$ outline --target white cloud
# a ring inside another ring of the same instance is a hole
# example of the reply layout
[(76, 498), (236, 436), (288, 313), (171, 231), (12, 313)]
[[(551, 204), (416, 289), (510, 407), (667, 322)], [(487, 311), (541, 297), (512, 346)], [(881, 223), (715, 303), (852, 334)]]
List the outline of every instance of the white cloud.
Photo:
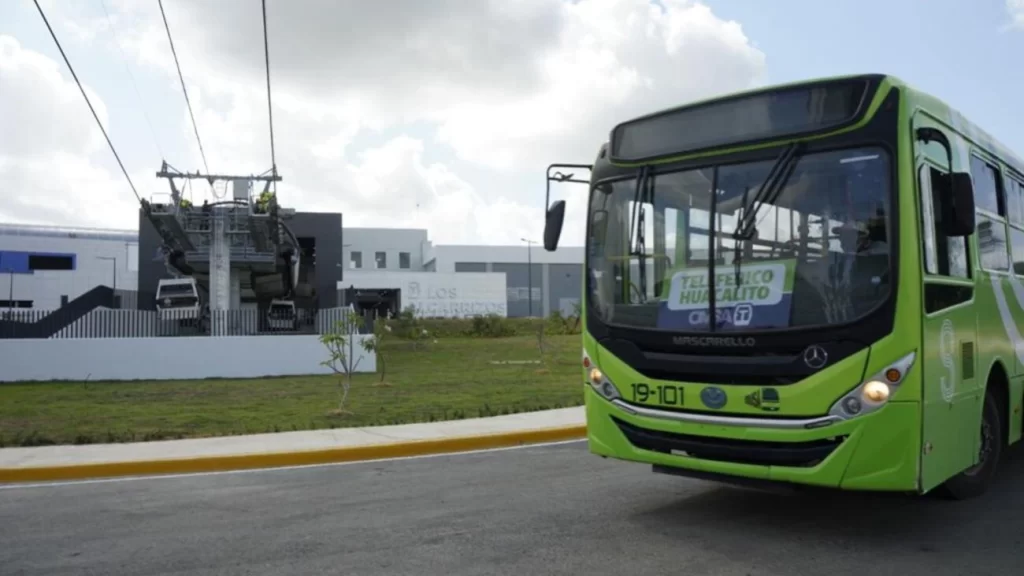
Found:
[[(702, 4), (688, 0), (662, 0), (663, 8), (644, 0), (397, 1), (386, 3), (311, 0), (268, 3), (277, 164), (285, 179), (279, 186), (282, 202), (306, 210), (343, 210), (347, 225), (428, 226), (435, 241), (500, 243), (541, 236), (543, 166), (553, 161), (590, 162), (613, 124), (633, 115), (758, 83), (764, 67), (764, 55), (753, 48), (737, 23), (723, 21)], [(240, 0), (178, 0), (165, 6), (212, 171), (237, 173), (262, 172), (270, 167), (260, 5)], [(165, 73), (167, 91), (180, 89), (156, 3), (107, 0), (125, 51), (138, 59), (133, 65), (153, 66)], [(99, 18), (76, 18), (76, 37), (113, 41), (102, 13)], [(582, 243), (582, 187), (572, 197), (564, 241)], [(50, 104), (78, 122), (90, 121), (79, 98)], [(21, 99), (34, 100), (42, 89), (64, 94), (68, 84), (50, 83), (23, 87)], [(194, 148), (194, 136), (186, 113), (182, 115), (178, 136)], [(197, 157), (167, 160), (182, 169), (199, 168)], [(67, 151), (87, 158), (96, 151), (80, 147)], [(110, 52), (112, 71), (121, 65), (115, 49)], [(19, 126), (13, 147), (24, 137)]]
[[(77, 86), (62, 77), (57, 63), (44, 55), (25, 49), (12, 37), (0, 35), (0, 175), (4, 188), (4, 214), (7, 219), (23, 222), (57, 224), (124, 225), (135, 220), (135, 205), (123, 201), (130, 190), (120, 174), (116, 177), (99, 165), (98, 156), (109, 152)], [(102, 122), (106, 125), (108, 114), (102, 99), (86, 85), (86, 90)]]
[(1011, 26), (1017, 28), (1024, 29), (1024, 0), (1006, 0), (1006, 8), (1011, 19)]
[[(102, 135), (96, 126), (76, 84), (63, 79), (58, 63), (43, 55), (23, 48), (14, 37), (0, 35), (0, 135), (0, 153), (7, 156), (32, 157), (54, 153), (91, 153), (103, 145)], [(103, 100), (85, 84), (86, 91), (105, 127), (108, 116)]]
[(667, 1), (665, 12), (645, 0), (590, 0), (564, 6), (566, 25), (559, 37), (559, 49), (541, 57), (545, 81), (540, 89), (524, 97), (472, 102), (443, 111), (441, 137), (458, 151), (461, 157), (504, 169), (530, 164), (534, 169), (559, 156), (590, 162), (615, 123), (630, 117), (724, 91), (750, 86), (759, 79), (764, 56), (751, 47), (737, 24), (719, 21), (706, 6), (678, 0)]

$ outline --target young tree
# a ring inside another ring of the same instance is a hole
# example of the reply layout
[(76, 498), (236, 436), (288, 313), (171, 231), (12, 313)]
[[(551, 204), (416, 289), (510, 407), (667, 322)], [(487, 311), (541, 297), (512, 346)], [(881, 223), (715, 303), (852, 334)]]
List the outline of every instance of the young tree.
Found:
[(374, 334), (372, 339), (368, 339), (364, 341), (364, 348), (371, 353), (376, 353), (377, 360), (380, 367), (380, 381), (374, 385), (384, 386), (388, 386), (385, 380), (386, 370), (386, 363), (383, 351), (384, 344), (389, 338), (393, 328), (387, 323), (387, 318), (376, 318), (374, 324)]
[[(345, 405), (352, 381), (352, 374), (356, 371), (361, 359), (361, 355), (357, 353), (355, 340), (359, 333), (358, 328), (359, 317), (353, 310), (346, 308), (341, 311), (341, 320), (336, 323), (334, 331), (328, 332), (320, 336), (320, 341), (328, 349), (329, 357), (320, 364), (329, 367), (338, 377), (338, 391), (339, 403), (337, 411), (341, 415), (349, 412), (345, 409)], [(367, 344), (373, 339), (366, 339), (357, 345), (372, 354), (373, 344)]]
[(580, 330), (580, 325), (582, 317), (582, 304), (579, 300), (572, 303), (573, 311), (572, 316), (573, 320), (572, 333), (575, 334)]

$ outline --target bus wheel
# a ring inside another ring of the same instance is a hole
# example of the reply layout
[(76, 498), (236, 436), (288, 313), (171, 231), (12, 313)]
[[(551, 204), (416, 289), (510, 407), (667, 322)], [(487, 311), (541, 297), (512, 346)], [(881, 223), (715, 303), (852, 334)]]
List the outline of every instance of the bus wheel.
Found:
[(987, 491), (995, 476), (1002, 457), (1005, 445), (1005, 438), (1002, 412), (995, 394), (990, 388), (986, 393), (981, 425), (981, 443), (978, 463), (948, 480), (941, 488), (942, 493), (948, 497), (959, 500), (967, 499), (979, 496)]

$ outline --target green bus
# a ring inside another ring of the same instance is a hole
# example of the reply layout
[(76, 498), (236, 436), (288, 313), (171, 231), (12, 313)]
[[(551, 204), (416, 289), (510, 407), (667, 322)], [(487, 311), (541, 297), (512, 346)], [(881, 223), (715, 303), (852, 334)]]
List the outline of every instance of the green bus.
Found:
[(953, 498), (970, 498), (986, 491), (1008, 446), (1022, 439), (1024, 371), (1024, 162), (943, 102), (889, 75), (858, 75), (787, 84), (725, 96), (647, 115), (616, 125), (592, 164), (553, 164), (548, 171), (544, 248), (555, 251), (564, 221), (566, 201), (551, 202), (552, 182), (580, 182), (588, 185), (583, 301), (582, 367), (589, 451), (601, 456), (649, 464), (658, 472), (731, 483), (762, 483), (925, 494), (936, 489)]

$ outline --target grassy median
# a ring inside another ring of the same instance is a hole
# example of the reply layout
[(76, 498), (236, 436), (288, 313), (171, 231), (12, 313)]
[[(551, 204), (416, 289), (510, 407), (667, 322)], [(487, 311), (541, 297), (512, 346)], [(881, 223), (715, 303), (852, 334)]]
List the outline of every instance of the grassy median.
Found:
[(25, 446), (124, 442), (435, 421), (480, 417), (579, 405), (582, 401), (579, 364), (580, 336), (546, 336), (542, 363), (536, 336), (501, 338), (443, 338), (436, 342), (418, 344), (396, 339), (385, 344), (386, 385), (379, 385), (380, 374), (355, 374), (344, 413), (338, 413), (337, 376), (319, 376), (234, 380), (44, 383), (0, 384), (0, 446)]

